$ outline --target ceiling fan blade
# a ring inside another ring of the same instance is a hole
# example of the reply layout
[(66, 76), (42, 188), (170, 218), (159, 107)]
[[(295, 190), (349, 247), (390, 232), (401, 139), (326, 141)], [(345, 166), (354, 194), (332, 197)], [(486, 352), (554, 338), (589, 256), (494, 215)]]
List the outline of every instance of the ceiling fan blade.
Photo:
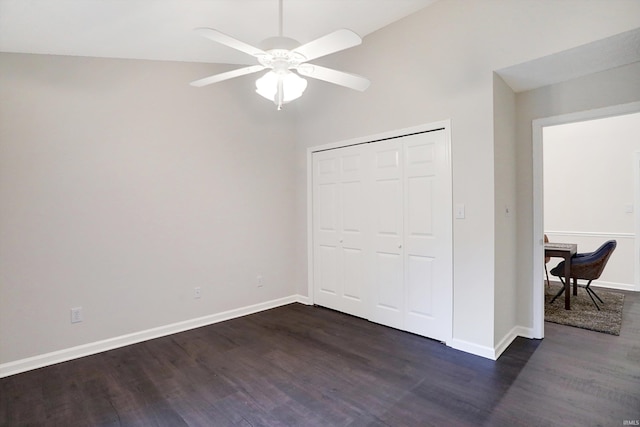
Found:
[(362, 43), (362, 39), (357, 34), (350, 30), (346, 29), (340, 29), (326, 35), (296, 48), (293, 52), (298, 53), (304, 56), (306, 61), (308, 61), (358, 45)]
[(194, 30), (204, 37), (232, 48), (254, 56), (266, 55), (267, 53), (261, 49), (258, 48), (236, 39), (219, 31), (209, 28), (197, 28)]
[(191, 82), (190, 85), (196, 87), (202, 87), (211, 84), (226, 80), (237, 77), (257, 72), (266, 68), (261, 65), (255, 65), (251, 66), (242, 68), (214, 75), (198, 80)]
[(343, 86), (354, 90), (363, 91), (369, 87), (370, 82), (367, 78), (354, 74), (344, 72), (320, 66), (309, 64), (302, 64), (296, 69), (301, 75), (321, 80)]

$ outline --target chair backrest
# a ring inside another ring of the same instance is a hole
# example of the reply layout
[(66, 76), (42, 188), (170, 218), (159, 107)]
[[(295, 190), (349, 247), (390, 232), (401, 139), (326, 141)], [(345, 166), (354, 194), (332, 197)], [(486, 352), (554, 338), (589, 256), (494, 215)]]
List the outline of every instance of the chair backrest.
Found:
[(604, 243), (597, 249), (594, 252), (586, 254), (581, 254), (572, 260), (571, 271), (571, 276), (579, 279), (592, 280), (598, 279), (602, 273), (611, 255), (617, 246), (617, 242), (614, 240), (609, 240)]
[[(544, 235), (544, 243), (549, 243), (549, 240), (547, 235), (545, 233)], [(549, 262), (551, 257), (545, 257), (545, 264)]]

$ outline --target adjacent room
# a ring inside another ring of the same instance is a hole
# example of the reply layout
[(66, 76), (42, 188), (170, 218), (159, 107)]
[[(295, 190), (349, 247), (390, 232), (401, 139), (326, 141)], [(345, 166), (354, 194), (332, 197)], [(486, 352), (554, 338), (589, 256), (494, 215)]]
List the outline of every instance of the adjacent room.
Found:
[[(567, 422), (612, 425), (640, 423), (640, 288), (637, 234), (638, 202), (626, 194), (609, 202), (616, 227), (587, 228), (597, 199), (579, 205), (580, 216), (552, 206), (543, 196), (566, 202), (553, 185), (563, 174), (544, 171), (548, 129), (591, 115), (637, 117), (640, 112), (640, 4), (635, 0), (179, 0), (89, 1), (0, 0), (0, 425), (561, 425)], [(613, 232), (620, 245), (600, 284), (624, 294), (619, 335), (545, 322), (544, 235), (591, 250), (604, 232)], [(612, 160), (596, 172), (615, 175), (620, 158), (628, 157), (634, 197), (638, 197), (638, 169), (616, 140), (603, 143)], [(573, 171), (584, 170), (563, 160), (569, 154), (557, 145), (556, 163)], [(576, 161), (583, 164), (588, 153), (582, 150)]]
[[(578, 266), (574, 272), (584, 290), (574, 294), (574, 303), (582, 306), (570, 317), (562, 306), (562, 299), (554, 296), (562, 293), (564, 273), (560, 259), (545, 258), (547, 281), (545, 311), (545, 319), (563, 324), (578, 325), (589, 329), (619, 333), (623, 303), (616, 289), (637, 291), (637, 277), (640, 261), (635, 230), (640, 229), (640, 221), (637, 212), (640, 201), (640, 171), (638, 164), (640, 157), (640, 113), (633, 113), (587, 120), (583, 120), (549, 126), (543, 129), (544, 226), (546, 239), (552, 244), (574, 244), (582, 259), (587, 254), (594, 254), (593, 261), (586, 264), (581, 275)], [(599, 268), (591, 269), (598, 261), (602, 264)], [(605, 304), (603, 298), (612, 300)]]

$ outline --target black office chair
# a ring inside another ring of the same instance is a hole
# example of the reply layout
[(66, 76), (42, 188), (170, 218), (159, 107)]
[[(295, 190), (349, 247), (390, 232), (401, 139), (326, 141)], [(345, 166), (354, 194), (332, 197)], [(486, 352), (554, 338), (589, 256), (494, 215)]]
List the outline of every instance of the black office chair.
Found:
[[(570, 277), (573, 279), (574, 289), (574, 294), (577, 287), (577, 279), (588, 280), (588, 282), (584, 287), (593, 302), (599, 311), (600, 309), (594, 298), (594, 295), (603, 305), (604, 303), (590, 286), (592, 281), (598, 279), (602, 273), (610, 257), (617, 245), (616, 240), (609, 240), (593, 252), (576, 254), (571, 260), (571, 273)], [(550, 272), (553, 276), (557, 276), (564, 285), (563, 277), (564, 277), (564, 260), (554, 268)], [(564, 286), (554, 297), (551, 301), (552, 304), (564, 291)]]

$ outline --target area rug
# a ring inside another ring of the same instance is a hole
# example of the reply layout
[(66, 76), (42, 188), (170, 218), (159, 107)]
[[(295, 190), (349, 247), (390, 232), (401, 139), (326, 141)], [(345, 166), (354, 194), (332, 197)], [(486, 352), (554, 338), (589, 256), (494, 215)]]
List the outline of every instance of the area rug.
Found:
[(571, 294), (571, 310), (564, 310), (564, 294), (557, 298), (554, 303), (550, 304), (551, 299), (560, 290), (561, 284), (552, 282), (549, 287), (545, 285), (545, 321), (601, 332), (619, 336), (622, 322), (622, 312), (624, 301), (624, 294), (595, 287), (595, 291), (605, 304), (599, 302), (600, 312), (594, 305), (584, 288), (578, 288), (578, 296)]

